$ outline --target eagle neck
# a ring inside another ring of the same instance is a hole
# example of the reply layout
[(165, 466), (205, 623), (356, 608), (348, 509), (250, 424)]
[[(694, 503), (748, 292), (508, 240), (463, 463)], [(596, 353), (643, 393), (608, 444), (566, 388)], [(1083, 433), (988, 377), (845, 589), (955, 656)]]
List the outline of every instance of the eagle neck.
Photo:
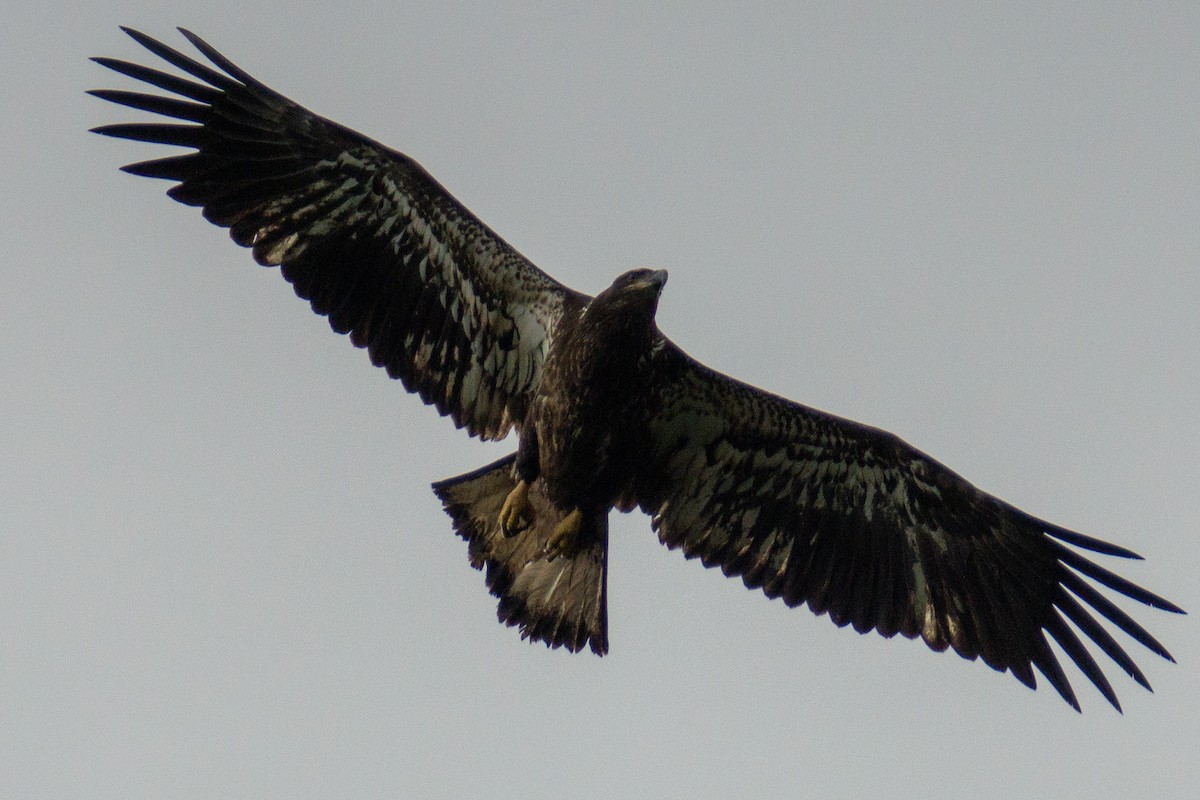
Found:
[(652, 351), (657, 332), (652, 313), (646, 314), (644, 310), (600, 305), (587, 310), (579, 319), (574, 334), (580, 358), (575, 366), (583, 379), (604, 382), (622, 382), (633, 379)]

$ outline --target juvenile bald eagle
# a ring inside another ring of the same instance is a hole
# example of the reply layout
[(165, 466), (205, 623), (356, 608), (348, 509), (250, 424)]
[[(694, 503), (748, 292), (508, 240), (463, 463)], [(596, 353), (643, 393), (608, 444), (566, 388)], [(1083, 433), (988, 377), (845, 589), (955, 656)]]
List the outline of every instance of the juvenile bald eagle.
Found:
[(1154, 607), (1180, 613), (1175, 605), (1092, 562), (1077, 550), (1137, 559), (1131, 551), (1048, 523), (979, 490), (949, 469), (889, 433), (811, 409), (732, 379), (692, 360), (658, 331), (654, 316), (667, 274), (643, 269), (625, 273), (594, 299), (568, 288), (534, 266), (463, 207), (412, 159), (308, 111), (257, 81), (193, 34), (181, 31), (216, 70), (134, 30), (126, 33), (191, 79), (108, 57), (95, 61), (174, 96), (96, 89), (94, 96), (184, 122), (117, 124), (93, 129), (108, 136), (192, 148), (194, 152), (130, 164), (125, 172), (174, 181), (169, 197), (197, 207), (264, 265), (278, 265), (296, 293), (404, 386), (480, 439), (501, 439), (515, 427), (520, 441), (515, 455), (433, 486), (499, 603), (499, 619), (549, 646), (606, 653), (607, 516), (612, 508), (645, 510), (662, 543), (792, 606), (801, 605), (861, 632), (920, 637), (934, 650), (950, 648), (1036, 687), (1035, 666), (1071, 706), (1080, 708), (1046, 633), (1119, 710), (1116, 695), (1076, 629), (1147, 689), (1146, 677), (1093, 612), (1167, 660), (1168, 651), (1088, 580)]

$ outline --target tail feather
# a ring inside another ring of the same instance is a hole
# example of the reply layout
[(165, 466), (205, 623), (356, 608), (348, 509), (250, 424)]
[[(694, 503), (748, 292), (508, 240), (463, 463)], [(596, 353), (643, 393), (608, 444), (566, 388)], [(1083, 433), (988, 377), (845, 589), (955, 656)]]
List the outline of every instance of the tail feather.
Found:
[(477, 569), (484, 569), (487, 587), (499, 599), (498, 616), (503, 623), (520, 628), (522, 637), (577, 652), (587, 645), (600, 656), (607, 652), (606, 580), (608, 535), (606, 514), (585, 518), (574, 554), (550, 559), (542, 555), (545, 544), (565, 513), (548, 503), (536, 480), (528, 492), (535, 520), (528, 529), (509, 537), (501, 531), (498, 521), (503, 501), (517, 484), (513, 469), (515, 454), (469, 473), (432, 484), (433, 488), (454, 523), (455, 531), (468, 542), (470, 563)]

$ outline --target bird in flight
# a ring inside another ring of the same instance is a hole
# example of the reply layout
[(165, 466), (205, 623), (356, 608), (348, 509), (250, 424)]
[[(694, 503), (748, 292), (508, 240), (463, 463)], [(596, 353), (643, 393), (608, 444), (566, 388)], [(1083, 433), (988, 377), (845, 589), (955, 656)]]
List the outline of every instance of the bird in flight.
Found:
[(661, 333), (654, 320), (667, 272), (636, 268), (594, 297), (572, 290), (535, 266), (466, 209), (413, 159), (307, 110), (262, 84), (186, 29), (180, 32), (211, 64), (205, 64), (137, 31), (124, 31), (183, 75), (116, 59), (96, 57), (95, 62), (167, 93), (93, 90), (96, 97), (174, 120), (105, 125), (93, 130), (106, 136), (190, 148), (190, 152), (129, 164), (125, 172), (174, 182), (167, 194), (222, 227), (262, 265), (278, 266), (297, 294), (403, 385), (477, 438), (494, 441), (517, 429), (517, 452), (479, 469), (432, 485), (498, 602), (499, 620), (552, 647), (607, 653), (606, 583), (609, 511), (642, 509), (662, 543), (784, 601), (863, 632), (921, 638), (934, 650), (952, 649), (1036, 688), (1035, 667), (1075, 710), (1080, 706), (1047, 634), (1118, 711), (1118, 698), (1081, 634), (1147, 690), (1145, 675), (1096, 615), (1148, 649), (1173, 662), (1168, 650), (1097, 587), (1180, 614), (1179, 607), (1097, 564), (1083, 552), (1138, 559), (1130, 550), (1051, 524), (980, 490), (945, 466), (890, 433), (809, 408), (728, 377), (695, 361)]

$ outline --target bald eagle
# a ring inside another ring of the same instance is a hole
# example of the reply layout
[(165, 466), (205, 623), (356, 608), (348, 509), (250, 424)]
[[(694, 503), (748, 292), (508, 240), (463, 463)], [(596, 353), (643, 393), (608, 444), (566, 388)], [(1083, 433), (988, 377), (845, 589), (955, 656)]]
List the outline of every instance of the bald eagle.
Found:
[(792, 606), (803, 605), (857, 631), (904, 635), (985, 663), (1035, 689), (1035, 667), (1076, 711), (1079, 705), (1047, 634), (1119, 711), (1117, 696), (1077, 630), (1142, 686), (1151, 688), (1143, 673), (1095, 614), (1169, 661), (1169, 651), (1095, 586), (1179, 614), (1179, 607), (1100, 566), (1079, 551), (1136, 559), (1134, 552), (1048, 523), (988, 494), (892, 434), (812, 409), (725, 376), (693, 360), (659, 331), (654, 318), (667, 273), (647, 270), (627, 272), (594, 298), (572, 290), (537, 268), (463, 207), (414, 160), (301, 107), (262, 84), (186, 29), (181, 31), (211, 67), (134, 30), (124, 29), (135, 41), (189, 77), (106, 57), (95, 62), (169, 93), (94, 90), (98, 98), (176, 120), (100, 126), (95, 133), (193, 150), (125, 166), (126, 173), (174, 181), (167, 194), (225, 229), (263, 265), (278, 266), (294, 291), (389, 374), (477, 438), (494, 441), (517, 429), (519, 445), (513, 456), (432, 485), (499, 604), (499, 619), (551, 647), (607, 652), (606, 585), (609, 511), (643, 509), (662, 543)]

